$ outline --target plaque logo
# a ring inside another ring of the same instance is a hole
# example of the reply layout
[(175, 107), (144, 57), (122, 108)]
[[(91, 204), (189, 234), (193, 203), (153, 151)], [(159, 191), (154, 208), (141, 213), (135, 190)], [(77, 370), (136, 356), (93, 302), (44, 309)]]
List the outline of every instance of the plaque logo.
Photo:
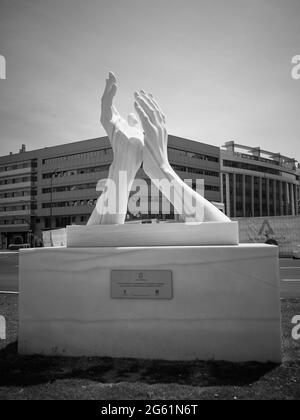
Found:
[(145, 279), (144, 276), (143, 272), (140, 272), (138, 276), (137, 281), (147, 281), (146, 277)]

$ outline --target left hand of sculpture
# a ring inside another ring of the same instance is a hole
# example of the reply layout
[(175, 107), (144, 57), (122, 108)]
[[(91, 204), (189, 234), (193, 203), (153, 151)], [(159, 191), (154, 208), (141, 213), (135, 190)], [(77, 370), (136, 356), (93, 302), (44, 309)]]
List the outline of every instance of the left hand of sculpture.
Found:
[[(102, 98), (101, 105), (101, 122), (108, 135), (113, 151), (114, 158), (110, 167), (108, 179), (106, 186), (103, 193), (98, 200), (97, 205), (88, 221), (88, 225), (103, 224), (123, 224), (126, 216), (128, 199), (131, 188), (136, 174), (142, 163), (143, 154), (144, 134), (139, 125), (137, 117), (133, 114), (129, 114), (127, 121), (120, 115), (113, 103), (115, 97), (117, 92), (117, 82), (116, 78), (112, 72), (110, 72)], [(106, 204), (109, 198), (115, 201), (115, 209), (112, 213), (107, 211)], [(125, 171), (127, 176), (123, 176)]]
[(119, 171), (126, 171), (134, 176), (142, 163), (142, 159), (144, 139), (143, 131), (140, 129), (137, 118), (134, 114), (130, 114), (126, 121), (119, 113), (113, 103), (115, 97), (117, 93), (117, 80), (114, 74), (110, 71), (106, 84), (101, 103), (101, 122), (109, 137), (112, 147), (114, 155), (114, 159), (112, 167)]

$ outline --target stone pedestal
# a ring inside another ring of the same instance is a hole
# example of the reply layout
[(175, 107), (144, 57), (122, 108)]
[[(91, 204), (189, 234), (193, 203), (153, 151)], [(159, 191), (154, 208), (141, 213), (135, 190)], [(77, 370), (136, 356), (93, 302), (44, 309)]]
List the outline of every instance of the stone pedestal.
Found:
[(183, 246), (234, 245), (239, 245), (239, 227), (238, 222), (209, 222), (205, 223), (178, 223), (138, 224), (110, 225), (80, 226), (67, 226), (67, 248), (94, 247), (151, 247), (162, 246), (166, 247), (173, 246)]
[(278, 248), (266, 245), (239, 245), (235, 246), (196, 246), (121, 248), (53, 248), (20, 251), (20, 309), (19, 352), (25, 354), (61, 355), (68, 356), (101, 356), (175, 360), (211, 360), (275, 362), (281, 362), (281, 330), (279, 284)]

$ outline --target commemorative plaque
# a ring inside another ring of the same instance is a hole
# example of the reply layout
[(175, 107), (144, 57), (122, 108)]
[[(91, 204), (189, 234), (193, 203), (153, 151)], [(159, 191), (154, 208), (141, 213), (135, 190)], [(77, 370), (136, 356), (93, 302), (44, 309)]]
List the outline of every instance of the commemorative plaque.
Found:
[(134, 270), (113, 270), (111, 273), (111, 297), (114, 299), (160, 299), (171, 300), (173, 297), (173, 286), (172, 271), (168, 270), (146, 270), (142, 271)]

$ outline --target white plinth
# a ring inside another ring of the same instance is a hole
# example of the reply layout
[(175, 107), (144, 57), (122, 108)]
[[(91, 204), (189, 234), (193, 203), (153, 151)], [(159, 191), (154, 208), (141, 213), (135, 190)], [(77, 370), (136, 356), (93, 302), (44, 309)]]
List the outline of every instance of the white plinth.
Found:
[(207, 223), (174, 223), (144, 224), (107, 225), (85, 226), (71, 226), (67, 227), (67, 244), (68, 248), (95, 247), (124, 247), (179, 246), (228, 245), (239, 245), (239, 229), (238, 222), (209, 222)]
[[(281, 325), (279, 287), (278, 249), (274, 247), (263, 245), (242, 245), (238, 246), (122, 248), (43, 249), (22, 251), (20, 255), (20, 308), (19, 351), (23, 354), (33, 354), (79, 356), (98, 356), (182, 360), (211, 360), (275, 362), (281, 362)], [(173, 300), (124, 299), (111, 299), (111, 270), (171, 270), (173, 277)]]

